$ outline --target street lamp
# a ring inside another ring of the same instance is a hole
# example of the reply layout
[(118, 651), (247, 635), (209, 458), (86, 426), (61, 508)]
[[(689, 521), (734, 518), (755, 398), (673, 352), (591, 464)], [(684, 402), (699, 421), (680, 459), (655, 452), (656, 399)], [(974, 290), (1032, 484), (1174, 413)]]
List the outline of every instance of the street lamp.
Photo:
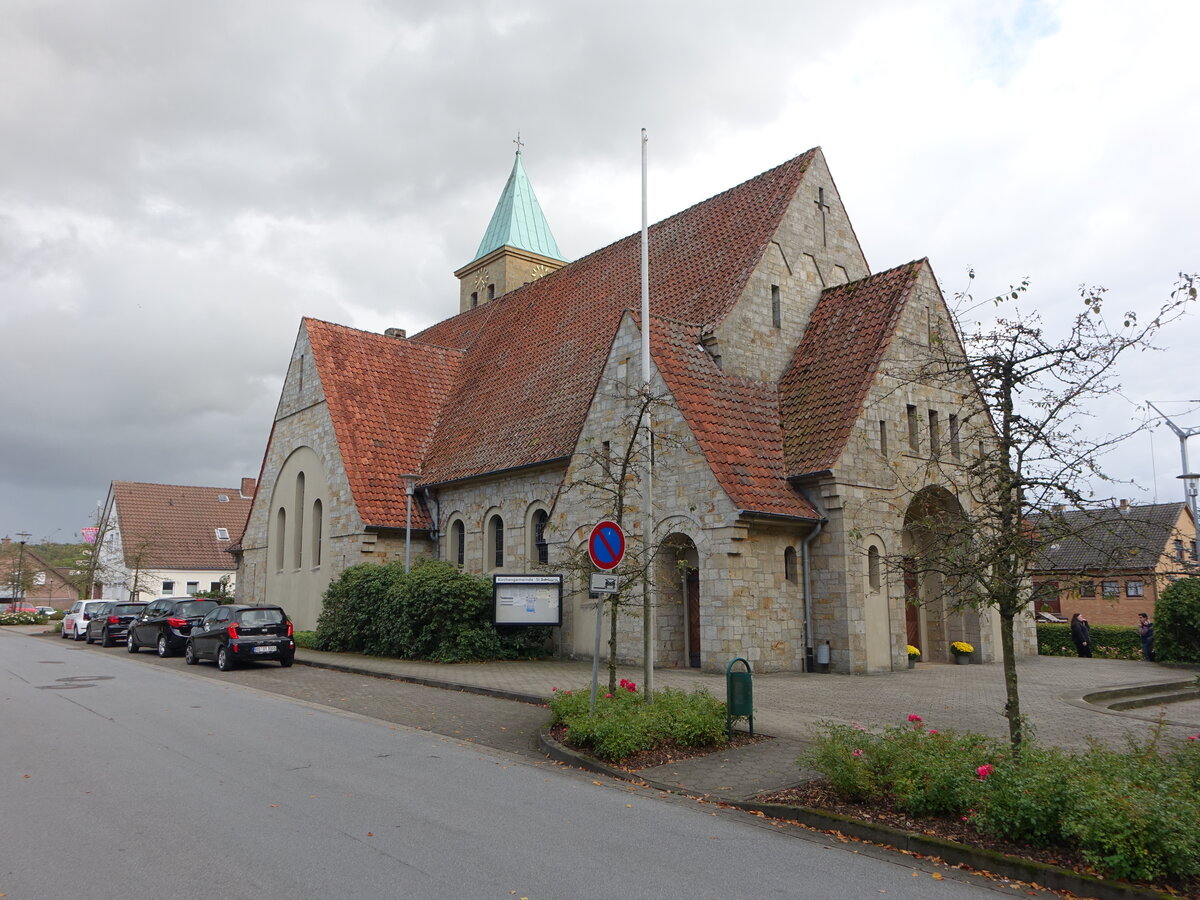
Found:
[(17, 585), (13, 595), (13, 612), (19, 611), (24, 596), (23, 573), (23, 558), (25, 545), (32, 535), (29, 533), (16, 533), (19, 540), (19, 553), (17, 575)]
[(406, 499), (405, 557), (405, 573), (409, 573), (411, 558), (411, 522), (412, 502), (418, 474), (400, 476), (405, 480)]

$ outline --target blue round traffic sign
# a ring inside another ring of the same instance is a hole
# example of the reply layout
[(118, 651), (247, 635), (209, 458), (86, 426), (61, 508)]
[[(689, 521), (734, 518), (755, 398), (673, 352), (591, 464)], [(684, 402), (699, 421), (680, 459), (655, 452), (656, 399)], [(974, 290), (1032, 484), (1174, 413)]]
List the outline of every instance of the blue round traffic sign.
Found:
[(608, 520), (597, 523), (593, 528), (588, 538), (588, 553), (594, 565), (598, 568), (605, 571), (613, 569), (621, 562), (625, 551), (625, 535), (619, 524)]

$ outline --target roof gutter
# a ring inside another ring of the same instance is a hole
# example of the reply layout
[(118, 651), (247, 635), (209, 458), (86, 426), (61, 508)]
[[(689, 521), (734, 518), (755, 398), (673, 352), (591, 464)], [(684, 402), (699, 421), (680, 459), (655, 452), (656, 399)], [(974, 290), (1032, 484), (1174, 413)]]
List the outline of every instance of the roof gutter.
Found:
[(535, 467), (546, 466), (569, 461), (572, 455), (563, 456), (550, 458), (507, 468), (453, 478), (438, 482), (431, 482), (418, 485), (426, 491), (432, 488), (439, 488), (467, 481), (488, 478), (495, 478)]

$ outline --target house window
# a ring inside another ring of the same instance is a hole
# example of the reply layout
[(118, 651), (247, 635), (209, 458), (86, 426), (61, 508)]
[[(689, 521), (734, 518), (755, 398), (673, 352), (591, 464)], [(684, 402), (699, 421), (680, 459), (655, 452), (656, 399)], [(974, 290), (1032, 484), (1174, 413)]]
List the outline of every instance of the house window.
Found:
[(545, 530), (548, 519), (548, 512), (539, 509), (533, 516), (533, 552), (531, 556), (539, 564), (548, 564), (548, 545), (545, 535)]
[(1196, 561), (1198, 557), (1198, 549), (1196, 541), (1190, 541), (1190, 557), (1192, 561)]
[(219, 494), (217, 498), (219, 503), (228, 503), (229, 499), (228, 495), (223, 494)]
[(868, 580), (871, 591), (878, 591), (881, 586), (881, 562), (879, 550), (876, 546), (871, 546), (868, 550)]
[(479, 300), (478, 296), (478, 292), (472, 292), (470, 298), (471, 302), (470, 303), (471, 308), (477, 308)]
[(1086, 598), (1094, 598), (1096, 594), (1096, 587), (1093, 581), (1080, 582), (1079, 588), (1080, 596)]
[(1183, 541), (1180, 539), (1175, 539), (1174, 544), (1175, 554), (1177, 559), (1182, 562), (1184, 559), (1184, 550)]
[(1035, 606), (1036, 611), (1050, 612), (1056, 614), (1061, 611), (1060, 602), (1059, 584), (1054, 580), (1036, 585), (1034, 594)]
[(161, 586), (161, 594), (165, 596), (170, 596), (174, 594), (175, 586), (175, 582), (172, 580), (163, 580)]
[(285, 558), (286, 510), (281, 506), (277, 511), (276, 532), (275, 537), (276, 541), (275, 554), (276, 569), (281, 572), (284, 568)]
[(210, 583), (210, 592), (216, 593), (220, 592), (222, 586), (220, 581), (214, 581)]
[(1139, 580), (1128, 580), (1126, 583), (1126, 597), (1140, 597), (1144, 596), (1144, 583)]
[(940, 430), (938, 412), (934, 410), (928, 410), (930, 446), (930, 452), (934, 457), (940, 453)]
[(786, 580), (794, 584), (798, 582), (797, 554), (793, 547), (786, 547), (784, 555), (784, 570)]
[(956, 414), (949, 414), (948, 419), (948, 425), (950, 448), (951, 454), (954, 459), (959, 459), (961, 454), (960, 443), (960, 428), (959, 419)]
[(296, 475), (295, 496), (294, 508), (297, 512), (295, 522), (293, 540), (293, 569), (301, 569), (302, 561), (303, 537), (303, 511), (305, 507), (305, 475), (303, 470)]
[(772, 324), (773, 328), (777, 329), (781, 328), (781, 302), (780, 289), (778, 285), (771, 285), (771, 304)]
[(227, 541), (231, 539), (227, 528), (221, 527), (215, 529), (216, 539), (220, 541)]
[(879, 420), (879, 432), (880, 452), (882, 456), (886, 457), (888, 453), (887, 424), (885, 420)]
[(1104, 581), (1101, 583), (1102, 595), (1105, 597), (1118, 597), (1120, 592), (1119, 590), (1120, 586), (1118, 581)]
[(908, 428), (908, 437), (909, 447), (911, 451), (915, 452), (919, 451), (919, 425), (916, 405), (908, 404), (906, 409)]
[(487, 529), (488, 540), (487, 557), (492, 563), (492, 567), (498, 569), (504, 566), (504, 524), (501, 516), (495, 515), (489, 521)]
[(33, 583), (38, 586), (44, 586), (46, 583), (46, 575), (45, 571), (38, 571), (34, 574)]
[(200, 589), (198, 581), (188, 581), (186, 591), (189, 596), (198, 593)]
[(456, 565), (460, 567), (464, 566), (465, 556), (465, 526), (462, 520), (457, 520), (452, 523), (450, 532), (451, 536), (451, 543), (450, 554)]
[(323, 503), (319, 498), (313, 501), (312, 514), (312, 542), (311, 555), (312, 565), (315, 569), (320, 566), (322, 561), (323, 515)]

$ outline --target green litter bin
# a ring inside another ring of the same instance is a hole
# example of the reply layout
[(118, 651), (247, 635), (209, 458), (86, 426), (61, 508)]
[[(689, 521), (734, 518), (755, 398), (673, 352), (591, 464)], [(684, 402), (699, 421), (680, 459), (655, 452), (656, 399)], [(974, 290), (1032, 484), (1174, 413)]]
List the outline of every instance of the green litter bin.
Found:
[[(739, 657), (731, 661), (726, 667), (727, 697), (727, 738), (732, 739), (732, 723), (735, 718), (744, 717), (748, 718), (750, 735), (754, 734), (752, 675), (751, 667), (747, 660)], [(744, 670), (733, 670), (737, 663), (744, 665)]]

